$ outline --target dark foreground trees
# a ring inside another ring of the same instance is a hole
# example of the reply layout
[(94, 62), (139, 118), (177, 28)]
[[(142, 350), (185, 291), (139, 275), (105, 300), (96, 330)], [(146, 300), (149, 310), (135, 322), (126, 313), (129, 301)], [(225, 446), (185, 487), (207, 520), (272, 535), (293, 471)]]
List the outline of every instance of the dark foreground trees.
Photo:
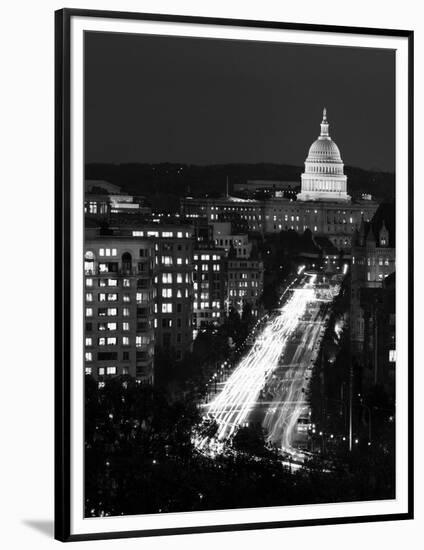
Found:
[[(222, 455), (212, 459), (197, 452), (191, 439), (192, 430), (201, 422), (197, 409), (189, 400), (169, 403), (164, 394), (151, 387), (137, 385), (133, 380), (118, 378), (108, 381), (103, 389), (90, 377), (86, 376), (85, 509), (88, 516), (152, 513), (328, 502), (392, 497), (385, 485), (387, 480), (381, 474), (381, 458), (377, 450), (349, 458), (351, 462), (324, 473), (323, 462), (315, 462), (306, 469), (292, 472), (281, 464), (281, 460), (271, 452), (260, 450), (263, 439), (260, 430), (243, 429), (234, 437), (234, 444)], [(206, 428), (213, 435), (214, 429), (212, 424)]]

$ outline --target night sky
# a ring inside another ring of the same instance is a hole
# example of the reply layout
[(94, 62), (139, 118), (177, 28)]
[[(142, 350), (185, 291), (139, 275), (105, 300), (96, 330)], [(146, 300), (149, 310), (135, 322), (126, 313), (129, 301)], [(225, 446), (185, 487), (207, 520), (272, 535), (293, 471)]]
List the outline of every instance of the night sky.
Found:
[(265, 162), (302, 165), (312, 142), (318, 135), (323, 105), (327, 107), (331, 136), (339, 147), (345, 164), (366, 169), (394, 170), (395, 61), (394, 52), (356, 48), (288, 45), (283, 44), (101, 33), (86, 33), (85, 51), (86, 162), (135, 162), (146, 163), (175, 162), (196, 164), (243, 163)]

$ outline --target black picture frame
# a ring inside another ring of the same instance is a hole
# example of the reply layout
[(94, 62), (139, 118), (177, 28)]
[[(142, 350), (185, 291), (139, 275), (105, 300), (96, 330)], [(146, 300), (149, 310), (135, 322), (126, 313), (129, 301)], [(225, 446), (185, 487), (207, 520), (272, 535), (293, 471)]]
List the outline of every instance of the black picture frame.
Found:
[[(413, 31), (362, 27), (304, 24), (202, 17), (75, 9), (63, 9), (55, 12), (55, 538), (63, 542), (74, 541), (200, 533), (351, 523), (402, 520), (412, 519), (414, 506), (413, 443), (413, 247), (413, 66), (414, 41)], [(408, 44), (408, 117), (409, 121), (408, 150), (408, 169), (409, 173), (408, 192), (408, 243), (410, 263), (408, 269), (409, 290), (408, 297), (409, 340), (408, 391), (408, 509), (407, 513), (381, 515), (299, 520), (189, 527), (78, 534), (71, 534), (71, 392), (70, 369), (71, 345), (70, 341), (71, 321), (71, 267), (70, 252), (71, 240), (70, 201), (71, 183), (70, 179), (71, 115), (70, 89), (71, 83), (71, 19), (78, 16), (107, 19), (122, 19), (229, 26), (241, 26), (249, 28), (334, 32), (343, 33), (407, 38)]]

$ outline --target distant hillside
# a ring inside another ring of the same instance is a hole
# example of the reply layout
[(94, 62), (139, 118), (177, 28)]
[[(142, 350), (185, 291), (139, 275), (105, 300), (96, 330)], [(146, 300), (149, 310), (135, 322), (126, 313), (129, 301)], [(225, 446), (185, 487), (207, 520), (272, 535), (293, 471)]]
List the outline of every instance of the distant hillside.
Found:
[[(192, 165), (170, 164), (87, 164), (86, 169), (85, 179), (104, 180), (121, 186), (124, 192), (146, 196), (154, 207), (159, 207), (173, 209), (178, 205), (179, 197), (184, 196), (189, 193), (193, 196), (199, 196), (207, 194), (211, 196), (218, 196), (224, 193), (226, 188), (226, 178), (229, 178), (230, 193), (234, 184), (243, 183), (250, 179), (298, 181), (300, 187), (300, 177), (303, 167), (274, 164), (235, 164), (202, 166)], [(351, 167), (345, 167), (345, 172), (348, 177), (348, 185), (349, 193), (355, 196), (365, 192), (371, 193), (380, 199), (390, 200), (394, 195), (394, 175), (389, 173), (367, 171)]]

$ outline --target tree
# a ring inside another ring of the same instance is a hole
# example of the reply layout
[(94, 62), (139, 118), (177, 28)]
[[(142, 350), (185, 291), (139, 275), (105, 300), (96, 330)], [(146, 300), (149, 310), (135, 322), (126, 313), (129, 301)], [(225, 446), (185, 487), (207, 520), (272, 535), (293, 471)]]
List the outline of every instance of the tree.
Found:
[(249, 454), (258, 455), (263, 455), (266, 451), (264, 433), (260, 425), (253, 425), (239, 428), (232, 441), (232, 444), (235, 449)]

